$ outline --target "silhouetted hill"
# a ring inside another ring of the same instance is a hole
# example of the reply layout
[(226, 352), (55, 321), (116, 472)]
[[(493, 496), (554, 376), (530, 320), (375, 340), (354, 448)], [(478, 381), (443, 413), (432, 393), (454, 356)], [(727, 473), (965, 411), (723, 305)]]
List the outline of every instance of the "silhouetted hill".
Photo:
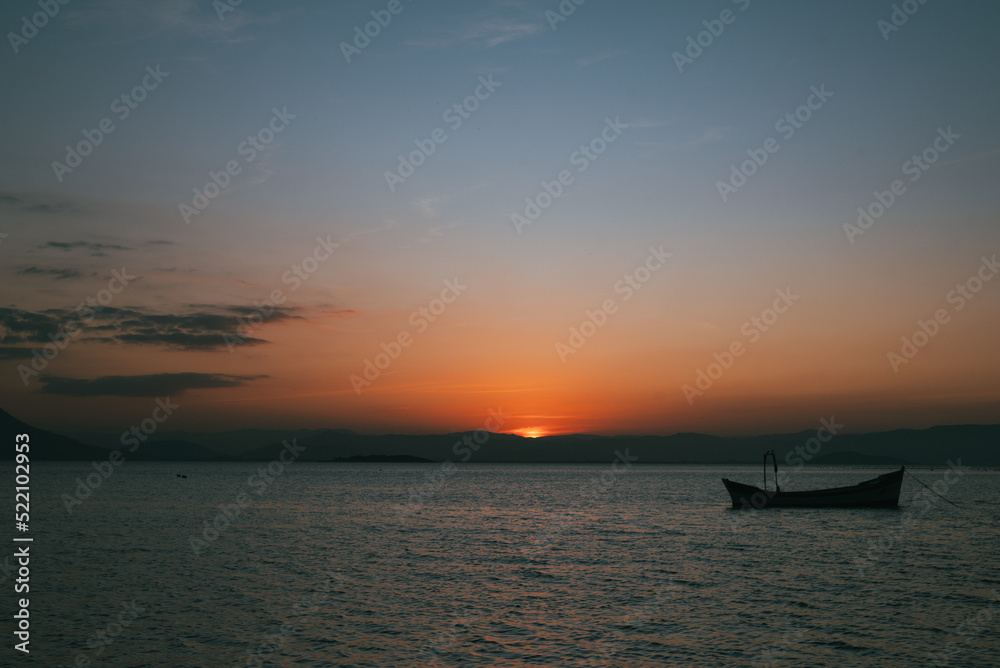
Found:
[[(163, 431), (159, 430), (151, 435), (146, 443), (183, 442), (201, 446), (212, 452), (224, 455), (226, 459), (240, 455), (250, 450), (288, 438), (296, 437), (301, 438), (317, 434), (329, 430), (315, 430), (311, 429), (289, 430), (247, 428), (221, 432)], [(121, 431), (115, 432), (82, 433), (74, 434), (79, 441), (113, 449), (121, 447), (120, 440)]]
[(820, 455), (811, 460), (807, 465), (826, 466), (868, 465), (873, 466), (919, 466), (923, 463), (898, 457), (881, 455), (870, 455), (854, 452), (836, 452), (826, 455)]
[(0, 408), (0, 441), (3, 445), (3, 460), (13, 460), (15, 455), (15, 437), (19, 434), (27, 434), (29, 438), (29, 456), (31, 461), (58, 460), (89, 460), (106, 459), (110, 451), (106, 449), (84, 444), (70, 438), (27, 425)]
[[(964, 465), (1000, 466), (1000, 426), (961, 425), (936, 427), (926, 430), (904, 430), (867, 434), (839, 434), (824, 444), (814, 440), (815, 430), (792, 434), (745, 437), (722, 437), (689, 433), (666, 436), (603, 436), (579, 435), (526, 438), (512, 434), (491, 434), (484, 444), (476, 445), (471, 432), (439, 435), (384, 435), (374, 436), (329, 431), (296, 441), (306, 448), (299, 457), (303, 461), (323, 461), (369, 454), (411, 455), (439, 461), (610, 463), (618, 452), (626, 452), (640, 463), (759, 463), (765, 450), (776, 449), (780, 465), (788, 465), (786, 458), (800, 456), (813, 464), (823, 463), (820, 458), (835, 456), (845, 463), (889, 464), (922, 463), (931, 465), (943, 463), (950, 458), (961, 457)], [(243, 454), (242, 460), (269, 460), (275, 458), (283, 447), (279, 442)], [(856, 453), (853, 457), (836, 453)]]
[(130, 453), (122, 451), (127, 460), (141, 461), (212, 461), (227, 460), (231, 458), (199, 444), (177, 440), (164, 440), (162, 441), (148, 441), (140, 446)]
[(333, 462), (362, 463), (435, 463), (431, 460), (411, 455), (356, 455), (351, 457), (334, 459)]
[(252, 449), (276, 442), (286, 438), (303, 438), (327, 431), (310, 429), (289, 430), (248, 428), (233, 431), (209, 433), (185, 432), (164, 432), (163, 437), (173, 440), (185, 441), (203, 446), (213, 451), (236, 457)]
[[(796, 463), (800, 456), (807, 464), (938, 465), (959, 457), (965, 466), (1000, 466), (1000, 425), (951, 425), (919, 430), (902, 429), (868, 434), (838, 434), (824, 444), (815, 439), (816, 431), (741, 437), (722, 437), (688, 432), (665, 436), (601, 436), (582, 434), (527, 438), (512, 434), (489, 434), (483, 443), (476, 443), (474, 432), (433, 435), (362, 435), (346, 429), (306, 430), (266, 430), (248, 429), (215, 433), (173, 432), (145, 442), (133, 453), (126, 453), (126, 459), (176, 461), (268, 461), (276, 458), (284, 447), (282, 441), (294, 439), (305, 450), (298, 456), (301, 461), (327, 461), (377, 457), (418, 458), (425, 460), (462, 462), (611, 463), (621, 452), (637, 463), (760, 463), (764, 451), (776, 450), (780, 466)], [(6, 443), (12, 444), (16, 433), (29, 433), (32, 438), (32, 459), (105, 459), (109, 451), (27, 425), (0, 409), (0, 428)], [(7, 449), (7, 460), (13, 457), (13, 447)], [(180, 433), (188, 434), (188, 438), (175, 438)]]
[(909, 460), (930, 465), (942, 464), (949, 459), (961, 458), (964, 465), (993, 466), (1000, 465), (1000, 425), (949, 425), (920, 430), (901, 429), (884, 432), (864, 434), (845, 434), (837, 436), (827, 444), (819, 454), (850, 451), (871, 455), (879, 455), (892, 458), (896, 461)]

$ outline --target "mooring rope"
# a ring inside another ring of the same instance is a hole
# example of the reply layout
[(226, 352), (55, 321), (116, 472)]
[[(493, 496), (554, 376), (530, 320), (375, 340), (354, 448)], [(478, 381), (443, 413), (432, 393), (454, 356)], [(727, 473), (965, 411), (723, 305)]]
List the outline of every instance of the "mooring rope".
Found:
[(941, 498), (950, 504), (956, 507), (961, 509), (961, 506), (949, 500), (945, 497), (938, 493), (929, 486), (924, 483), (914, 476), (909, 470), (904, 471), (912, 478), (925, 487), (933, 493)]

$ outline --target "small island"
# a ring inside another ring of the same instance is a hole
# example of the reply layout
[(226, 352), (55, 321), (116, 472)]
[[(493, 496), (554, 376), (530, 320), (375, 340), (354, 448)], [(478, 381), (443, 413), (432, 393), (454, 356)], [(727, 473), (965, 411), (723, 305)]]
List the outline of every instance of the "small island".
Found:
[(374, 454), (372, 455), (356, 455), (348, 457), (336, 458), (328, 460), (321, 460), (327, 462), (363, 462), (370, 463), (374, 462), (381, 463), (433, 463), (433, 460), (411, 455), (394, 455)]

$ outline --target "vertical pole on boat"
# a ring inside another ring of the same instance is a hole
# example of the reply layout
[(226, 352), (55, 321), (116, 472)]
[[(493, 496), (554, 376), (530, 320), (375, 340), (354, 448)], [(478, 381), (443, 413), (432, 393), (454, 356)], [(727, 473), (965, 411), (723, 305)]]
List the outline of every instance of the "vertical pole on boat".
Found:
[(764, 472), (764, 491), (767, 491), (767, 486), (766, 482), (767, 476), (767, 461), (769, 456), (772, 458), (773, 462), (774, 477), (775, 493), (781, 492), (777, 481), (777, 468), (776, 455), (774, 449), (765, 453), (763, 462)]
[(780, 493), (780, 489), (777, 476), (778, 474), (776, 455), (774, 450), (771, 451), (773, 462), (774, 475), (775, 491), (776, 493)]

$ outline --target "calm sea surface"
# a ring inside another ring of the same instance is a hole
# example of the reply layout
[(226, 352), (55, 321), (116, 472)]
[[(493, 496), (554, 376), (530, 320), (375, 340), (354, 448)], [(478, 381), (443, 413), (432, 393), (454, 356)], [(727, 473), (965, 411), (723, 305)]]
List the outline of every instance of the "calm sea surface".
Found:
[[(969, 471), (948, 487), (946, 495), (962, 507), (919, 499), (925, 489), (907, 477), (899, 510), (798, 510), (732, 511), (720, 477), (760, 484), (760, 468), (621, 465), (614, 469), (608, 465), (442, 465), (292, 463), (272, 477), (264, 464), (158, 464), (126, 462), (68, 514), (65, 502), (94, 468), (85, 463), (32, 464), (31, 656), (14, 655), (9, 615), (3, 665), (201, 666), (1000, 666), (1000, 473)], [(785, 490), (854, 484), (884, 471), (825, 470), (791, 475)], [(13, 611), (9, 559), (3, 571), (6, 609)], [(940, 470), (914, 472), (929, 485), (944, 476)], [(14, 487), (9, 463), (3, 477)]]

